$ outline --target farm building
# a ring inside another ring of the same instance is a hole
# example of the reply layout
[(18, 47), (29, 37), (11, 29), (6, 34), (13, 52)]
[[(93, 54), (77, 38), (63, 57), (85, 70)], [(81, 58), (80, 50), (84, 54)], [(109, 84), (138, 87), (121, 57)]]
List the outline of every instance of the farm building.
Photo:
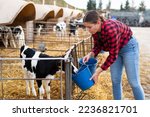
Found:
[(150, 16), (149, 18), (150, 11), (148, 10), (147, 10), (143, 12), (134, 11), (130, 12), (132, 11), (110, 11), (110, 13), (111, 17), (116, 19), (130, 26), (137, 27), (139, 26), (141, 14), (143, 16), (143, 20), (141, 26), (142, 27), (149, 27), (150, 25)]

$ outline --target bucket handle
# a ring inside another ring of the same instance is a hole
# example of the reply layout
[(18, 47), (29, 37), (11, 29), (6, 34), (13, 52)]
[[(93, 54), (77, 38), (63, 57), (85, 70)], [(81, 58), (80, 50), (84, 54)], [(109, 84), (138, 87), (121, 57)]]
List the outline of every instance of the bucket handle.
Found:
[(89, 65), (83, 64), (82, 63), (81, 67), (84, 66), (88, 67), (89, 69)]
[(89, 65), (83, 64), (80, 66), (87, 66)]
[(71, 62), (71, 66), (73, 67), (73, 70), (76, 74), (78, 71), (78, 70), (76, 66)]

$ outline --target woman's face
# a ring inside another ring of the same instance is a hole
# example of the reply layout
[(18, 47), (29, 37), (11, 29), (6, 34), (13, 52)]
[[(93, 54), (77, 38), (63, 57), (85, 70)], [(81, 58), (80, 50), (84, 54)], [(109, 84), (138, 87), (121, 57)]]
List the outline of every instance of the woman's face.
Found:
[(88, 22), (84, 22), (84, 25), (88, 30), (91, 34), (95, 34), (96, 32), (100, 32), (101, 30), (101, 25), (99, 21), (96, 23), (96, 24)]

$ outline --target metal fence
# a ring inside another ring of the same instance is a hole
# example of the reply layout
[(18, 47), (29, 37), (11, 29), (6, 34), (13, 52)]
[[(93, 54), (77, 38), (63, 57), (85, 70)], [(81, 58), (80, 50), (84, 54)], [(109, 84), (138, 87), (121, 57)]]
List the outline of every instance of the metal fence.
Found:
[[(3, 56), (3, 50), (1, 51), (0, 66), (0, 82), (1, 80), (0, 89), (0, 99), (21, 99), (19, 98), (19, 92), (17, 98), (13, 98), (13, 94), (14, 95), (16, 94), (11, 93), (12, 90), (15, 91), (17, 90), (17, 84), (13, 81), (19, 81), (32, 80), (29, 78), (21, 78), (23, 77), (21, 74), (22, 71), (21, 66), (21, 62), (22, 58), (17, 57), (16, 55), (8, 56)], [(60, 75), (61, 77), (59, 78), (54, 79), (60, 81), (60, 90), (59, 88), (60, 94), (60, 98), (63, 99), (70, 100), (68, 99), (73, 99), (72, 77), (71, 62), (73, 62), (78, 68), (78, 59), (83, 57), (83, 56), (89, 52), (92, 47), (92, 41), (91, 37), (88, 37), (88, 38), (78, 41), (77, 43), (73, 42), (61, 41), (61, 43), (69, 43), (68, 47), (72, 49), (71, 50), (67, 58), (39, 58), (38, 60), (46, 59), (47, 60), (58, 60), (65, 61), (66, 70), (65, 73), (65, 91), (63, 91), (62, 75)], [(60, 51), (57, 49), (55, 50), (46, 50), (49, 51)], [(34, 45), (37, 41), (37, 40), (33, 43), (33, 47), (36, 45)], [(58, 41), (53, 41), (53, 43), (58, 43)], [(32, 58), (28, 58), (29, 60), (33, 60)], [(63, 92), (65, 92), (65, 96), (64, 98)], [(12, 74), (15, 74), (15, 77), (12, 76)], [(59, 49), (62, 51), (67, 51), (65, 50), (61, 50), (61, 48)], [(12, 88), (11, 92), (9, 89), (9, 88)], [(10, 96), (6, 97), (8, 96), (6, 95), (12, 95), (12, 97)], [(35, 79), (38, 80), (42, 80), (40, 79)], [(19, 51), (18, 48), (17, 51)], [(9, 82), (9, 83), (7, 82), (8, 80)], [(24, 98), (20, 98), (22, 99), (24, 99)], [(52, 42), (47, 42), (50, 43)], [(11, 48), (10, 50), (12, 51)], [(16, 50), (15, 48), (14, 51)], [(22, 88), (21, 90), (23, 90)], [(8, 92), (10, 91), (10, 93)], [(27, 99), (26, 97), (25, 99)], [(6, 74), (8, 75), (5, 75)]]

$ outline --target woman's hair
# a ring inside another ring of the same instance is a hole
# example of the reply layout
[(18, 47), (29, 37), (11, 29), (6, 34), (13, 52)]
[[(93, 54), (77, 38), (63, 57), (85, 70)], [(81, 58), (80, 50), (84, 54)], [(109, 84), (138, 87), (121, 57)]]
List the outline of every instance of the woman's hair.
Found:
[(95, 10), (91, 10), (89, 11), (85, 14), (85, 15), (83, 19), (83, 22), (95, 23), (93, 24), (97, 23), (97, 22), (100, 18), (101, 23), (102, 22), (106, 19)]

